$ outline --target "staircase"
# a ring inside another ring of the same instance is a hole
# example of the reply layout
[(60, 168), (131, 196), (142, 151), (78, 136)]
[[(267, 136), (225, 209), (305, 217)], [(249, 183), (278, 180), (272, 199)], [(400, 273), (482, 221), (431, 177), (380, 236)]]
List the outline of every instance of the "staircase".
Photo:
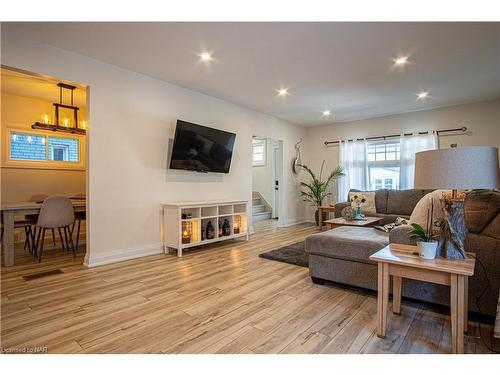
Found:
[(266, 202), (258, 192), (252, 192), (252, 220), (254, 223), (259, 221), (271, 219), (272, 215), (271, 209), (270, 205)]

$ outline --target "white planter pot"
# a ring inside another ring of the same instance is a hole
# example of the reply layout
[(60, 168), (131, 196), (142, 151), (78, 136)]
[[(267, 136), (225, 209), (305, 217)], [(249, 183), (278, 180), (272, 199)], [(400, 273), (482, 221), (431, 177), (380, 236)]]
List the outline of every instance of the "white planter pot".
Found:
[(417, 244), (419, 255), (421, 258), (426, 259), (434, 259), (436, 256), (437, 249), (438, 243), (437, 241), (429, 242), (422, 242), (418, 241)]

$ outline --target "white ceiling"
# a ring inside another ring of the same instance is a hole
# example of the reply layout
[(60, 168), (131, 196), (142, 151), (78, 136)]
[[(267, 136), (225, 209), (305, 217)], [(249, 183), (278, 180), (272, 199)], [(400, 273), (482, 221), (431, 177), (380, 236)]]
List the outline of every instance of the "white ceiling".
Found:
[[(486, 99), (500, 97), (500, 23), (20, 23), (9, 25), (8, 32), (21, 32), (36, 40), (85, 55), (281, 118), (293, 123), (309, 126), (360, 119)], [(392, 59), (407, 54), (411, 62), (403, 69), (394, 69)], [(215, 60), (208, 65), (200, 62), (198, 54), (203, 51), (211, 51)], [(416, 92), (428, 90), (431, 97), (425, 101), (416, 101)], [(286, 86), (291, 94), (285, 98), (277, 97), (275, 89)], [(321, 112), (329, 108), (334, 116), (324, 118)]]

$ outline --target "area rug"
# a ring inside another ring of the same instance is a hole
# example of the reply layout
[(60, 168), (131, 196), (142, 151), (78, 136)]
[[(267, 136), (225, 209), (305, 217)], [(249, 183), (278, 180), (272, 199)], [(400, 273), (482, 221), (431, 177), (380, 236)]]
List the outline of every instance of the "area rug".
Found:
[(305, 240), (300, 242), (285, 246), (284, 247), (267, 252), (259, 254), (259, 257), (272, 260), (283, 262), (300, 266), (304, 267), (308, 267), (308, 255), (305, 250)]

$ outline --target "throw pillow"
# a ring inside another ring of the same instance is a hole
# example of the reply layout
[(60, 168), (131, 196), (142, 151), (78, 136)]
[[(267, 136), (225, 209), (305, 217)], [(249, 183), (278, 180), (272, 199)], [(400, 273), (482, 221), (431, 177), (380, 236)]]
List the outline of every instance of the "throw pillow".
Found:
[(374, 228), (385, 232), (387, 233), (391, 231), (394, 227), (404, 225), (408, 225), (408, 220), (404, 218), (398, 217), (397, 217), (394, 223), (391, 223), (383, 225), (378, 225), (374, 226)]
[(433, 214), (433, 220), (434, 222), (443, 220), (444, 216), (442, 205), (440, 199), (442, 195), (446, 190), (436, 190), (432, 192), (427, 194), (418, 202), (413, 210), (409, 220), (410, 223), (416, 223), (420, 225), (425, 229), (427, 220), (428, 210), (430, 210), (433, 202), (434, 207)]
[[(369, 192), (349, 192), (348, 198), (350, 203), (352, 197), (356, 195), (360, 195), (360, 194), (364, 196), (366, 200), (361, 206), (363, 214), (368, 215), (372, 214), (376, 214), (375, 196), (375, 192), (371, 192), (367, 191)], [(351, 203), (351, 205), (354, 209), (356, 207), (355, 203)]]

